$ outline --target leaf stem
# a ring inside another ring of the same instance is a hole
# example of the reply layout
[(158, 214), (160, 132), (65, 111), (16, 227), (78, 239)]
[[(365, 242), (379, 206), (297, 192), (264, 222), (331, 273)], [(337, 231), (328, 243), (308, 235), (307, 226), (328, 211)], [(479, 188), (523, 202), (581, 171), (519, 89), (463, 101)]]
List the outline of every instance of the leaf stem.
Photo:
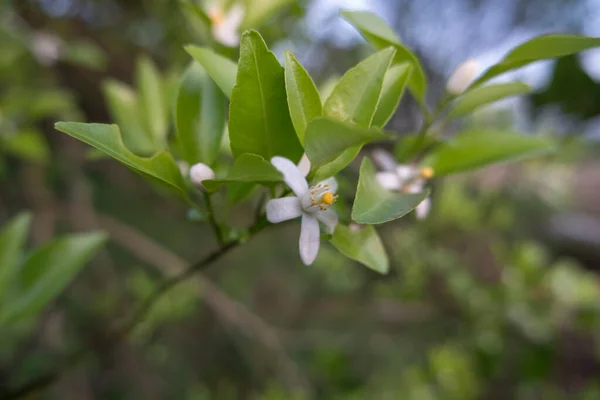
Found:
[(212, 227), (218, 242), (220, 246), (224, 246), (225, 242), (222, 229), (216, 218), (214, 210), (212, 203), (211, 195), (204, 191), (204, 196), (208, 213), (209, 221)]

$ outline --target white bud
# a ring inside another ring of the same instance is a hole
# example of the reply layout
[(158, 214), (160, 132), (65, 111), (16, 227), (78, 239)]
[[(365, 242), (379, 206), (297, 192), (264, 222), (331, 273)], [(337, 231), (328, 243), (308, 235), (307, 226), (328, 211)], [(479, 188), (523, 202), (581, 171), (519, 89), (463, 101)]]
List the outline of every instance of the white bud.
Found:
[(202, 183), (205, 180), (214, 179), (215, 175), (214, 171), (208, 166), (202, 163), (197, 163), (190, 168), (189, 173), (191, 182), (196, 186), (200, 188), (204, 187)]
[(458, 66), (448, 80), (446, 86), (447, 91), (451, 94), (458, 95), (462, 93), (472, 82), (477, 75), (479, 71), (480, 66), (478, 62), (473, 59), (469, 59)]
[(36, 33), (32, 36), (31, 47), (33, 54), (40, 63), (47, 66), (54, 64), (59, 58), (64, 48), (64, 42), (57, 36), (51, 34), (41, 33)]

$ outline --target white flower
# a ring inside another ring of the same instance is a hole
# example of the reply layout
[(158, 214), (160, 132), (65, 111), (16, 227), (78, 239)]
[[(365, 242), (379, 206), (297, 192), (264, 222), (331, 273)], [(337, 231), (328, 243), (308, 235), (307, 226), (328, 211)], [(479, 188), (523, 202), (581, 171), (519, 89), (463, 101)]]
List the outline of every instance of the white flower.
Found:
[(40, 63), (46, 66), (53, 65), (59, 58), (64, 49), (65, 45), (61, 38), (52, 34), (42, 33), (35, 33), (32, 38), (31, 43), (31, 49), (34, 56)]
[[(271, 159), (271, 163), (283, 174), (285, 182), (296, 196), (273, 199), (266, 204), (267, 220), (272, 223), (277, 223), (291, 219), (301, 217), (301, 230), (299, 242), (299, 248), (301, 259), (306, 266), (312, 264), (316, 257), (320, 246), (320, 239), (319, 220), (324, 224), (328, 233), (332, 235), (339, 219), (334, 211), (329, 209), (336, 199), (337, 182), (334, 178), (330, 178), (309, 188), (308, 184), (305, 178), (306, 174), (310, 168), (310, 163), (307, 159), (298, 166), (286, 158), (276, 156)], [(300, 167), (304, 168), (303, 172)]]
[(473, 59), (469, 59), (458, 66), (452, 74), (448, 80), (446, 85), (446, 89), (450, 94), (457, 95), (461, 94), (465, 90), (467, 89), (477, 75), (479, 71), (480, 66), (477, 61)]
[(208, 8), (207, 13), (211, 20), (212, 26), (211, 28), (213, 36), (216, 40), (224, 45), (231, 47), (236, 47), (239, 43), (240, 39), (238, 31), (241, 24), (244, 18), (245, 11), (244, 6), (238, 3), (234, 4), (226, 13), (218, 4), (212, 3)]
[(214, 179), (215, 175), (214, 171), (207, 165), (202, 163), (197, 163), (190, 168), (189, 173), (190, 179), (193, 184), (202, 190), (204, 187), (202, 183), (205, 180)]
[[(434, 171), (431, 167), (418, 168), (412, 165), (404, 164), (397, 164), (394, 158), (386, 152), (377, 149), (373, 154), (373, 159), (383, 171), (376, 174), (376, 178), (379, 184), (384, 188), (391, 191), (399, 191), (407, 193), (418, 193), (422, 192), (428, 179), (432, 178)], [(431, 205), (431, 201), (428, 196), (416, 207), (415, 212), (418, 219), (423, 219), (427, 217), (430, 211)]]

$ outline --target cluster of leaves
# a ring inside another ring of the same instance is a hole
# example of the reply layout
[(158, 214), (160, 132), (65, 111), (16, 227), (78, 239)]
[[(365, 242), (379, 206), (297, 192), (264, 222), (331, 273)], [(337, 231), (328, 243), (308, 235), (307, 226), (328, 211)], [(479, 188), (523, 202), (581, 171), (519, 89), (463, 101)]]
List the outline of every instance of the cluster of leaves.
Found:
[[(136, 171), (172, 189), (187, 202), (192, 203), (189, 187), (175, 159), (192, 164), (201, 162), (224, 171), (215, 180), (203, 182), (209, 194), (225, 189), (236, 194), (229, 197), (234, 203), (247, 197), (258, 184), (274, 188), (283, 177), (268, 161), (272, 156), (282, 156), (297, 162), (305, 152), (312, 164), (309, 179), (316, 181), (338, 174), (355, 159), (365, 144), (395, 138), (383, 130), (396, 109), (406, 87), (421, 106), (425, 122), (422, 130), (416, 135), (409, 135), (397, 142), (396, 151), (399, 161), (432, 167), (438, 176), (475, 169), (489, 164), (548, 153), (556, 147), (551, 140), (512, 132), (463, 132), (449, 139), (431, 135), (430, 128), (434, 122), (464, 116), (480, 107), (510, 96), (526, 93), (530, 89), (521, 82), (483, 85), (494, 77), (536, 61), (571, 54), (600, 45), (600, 39), (569, 35), (552, 35), (537, 37), (515, 48), (497, 64), (491, 67), (459, 95), (448, 94), (434, 111), (429, 111), (426, 103), (427, 81), (419, 61), (386, 24), (373, 14), (362, 12), (343, 12), (343, 16), (379, 51), (362, 61), (343, 75), (326, 99), (322, 100), (312, 79), (293, 54), (287, 51), (283, 67), (257, 31), (247, 31), (242, 36), (238, 64), (208, 48), (187, 45), (186, 50), (195, 60), (182, 75), (173, 111), (177, 134), (171, 146), (167, 146), (167, 116), (163, 84), (151, 63), (142, 60), (138, 69), (138, 96), (129, 88), (113, 82), (105, 86), (113, 114), (120, 126), (113, 125), (58, 122), (57, 129), (91, 145)], [(409, 194), (387, 192), (376, 183), (374, 165), (364, 157), (350, 217), (342, 216), (342, 220), (367, 225), (379, 224), (400, 218), (416, 207), (429, 193)], [(387, 272), (388, 260), (375, 228), (358, 231), (340, 225), (330, 240), (343, 254), (381, 272)], [(223, 139), (229, 142), (233, 163), (220, 161)], [(154, 154), (150, 159), (141, 156), (149, 153)], [(227, 99), (230, 111), (226, 119)]]

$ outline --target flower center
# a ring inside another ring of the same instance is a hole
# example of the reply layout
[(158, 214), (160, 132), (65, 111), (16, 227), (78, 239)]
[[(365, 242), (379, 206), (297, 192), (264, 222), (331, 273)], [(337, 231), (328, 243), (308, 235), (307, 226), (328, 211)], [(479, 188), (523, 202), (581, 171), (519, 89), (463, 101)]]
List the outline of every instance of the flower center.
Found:
[(429, 167), (425, 167), (421, 169), (421, 176), (426, 179), (430, 179), (434, 176), (434, 172), (433, 168)]
[(300, 199), (301, 205), (304, 211), (312, 213), (319, 211), (325, 211), (333, 204), (334, 204), (338, 196), (330, 190), (330, 185), (321, 183), (312, 187), (311, 187), (307, 193)]
[(207, 13), (213, 25), (218, 25), (222, 23), (224, 19), (224, 13), (222, 9), (220, 8), (215, 7), (210, 9)]

